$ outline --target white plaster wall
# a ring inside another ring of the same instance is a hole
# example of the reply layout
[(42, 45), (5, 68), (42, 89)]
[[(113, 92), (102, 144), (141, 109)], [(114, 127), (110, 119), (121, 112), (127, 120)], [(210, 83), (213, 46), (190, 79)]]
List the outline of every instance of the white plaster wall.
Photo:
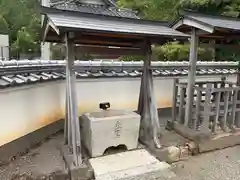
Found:
[(0, 125), (0, 146), (36, 130), (49, 124), (59, 119), (59, 106), (61, 103), (61, 83), (49, 83), (47, 84), (31, 86), (27, 86), (20, 88), (9, 89), (0, 91)]
[[(65, 81), (60, 81), (58, 82), (50, 82), (42, 84), (26, 86), (15, 88), (11, 88), (0, 91), (0, 146), (12, 141), (60, 119), (64, 118), (65, 104)], [(133, 79), (131, 78), (108, 79), (95, 79), (77, 80), (77, 92), (79, 111), (79, 115), (83, 112), (89, 112), (99, 110), (99, 102), (110, 102), (113, 109), (127, 109), (136, 110), (137, 108), (140, 85), (140, 78)], [(173, 84), (173, 78), (154, 78), (154, 84), (155, 93), (159, 109), (160, 108), (171, 107)], [(220, 80), (220, 77), (201, 77), (197, 80)], [(236, 82), (236, 76), (229, 79), (234, 82)]]

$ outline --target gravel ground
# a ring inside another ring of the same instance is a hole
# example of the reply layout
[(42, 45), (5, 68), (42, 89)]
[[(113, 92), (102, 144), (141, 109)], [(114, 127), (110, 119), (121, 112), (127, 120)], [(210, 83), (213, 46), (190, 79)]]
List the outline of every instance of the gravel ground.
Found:
[[(222, 150), (208, 153), (193, 157), (185, 161), (180, 162), (173, 164), (173, 172), (177, 175), (174, 177), (164, 177), (156, 180), (240, 180), (240, 145), (235, 147), (229, 148)], [(64, 164), (58, 148), (59, 145), (62, 141), (63, 136), (60, 134), (50, 138), (49, 140), (45, 142), (39, 147), (31, 150), (27, 155), (20, 157), (8, 164), (0, 166), (0, 180), (26, 180), (37, 179), (41, 180), (50, 179), (43, 176), (62, 171), (64, 170)], [(150, 177), (145, 180), (155, 179)]]
[(198, 156), (192, 157), (188, 160), (183, 162), (179, 162), (173, 165), (175, 167), (174, 170), (177, 176), (176, 177), (171, 179), (172, 180), (240, 180), (240, 146), (236, 146), (236, 147), (224, 149), (224, 150), (217, 151), (204, 154)]
[(62, 134), (58, 134), (51, 137), (40, 146), (34, 149), (30, 149), (32, 150), (27, 154), (23, 156), (19, 157), (15, 160), (7, 164), (0, 166), (0, 180), (30, 180), (35, 179), (40, 180), (47, 180), (52, 176), (55, 174), (64, 170), (64, 163), (60, 154), (59, 147), (59, 143), (63, 142), (62, 141)]

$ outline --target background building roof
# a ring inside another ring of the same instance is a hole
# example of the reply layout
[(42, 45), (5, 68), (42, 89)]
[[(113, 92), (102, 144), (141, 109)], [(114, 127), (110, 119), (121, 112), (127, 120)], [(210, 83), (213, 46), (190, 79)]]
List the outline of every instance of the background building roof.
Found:
[(231, 37), (235, 39), (240, 37), (240, 19), (236, 18), (229, 17), (223, 16), (217, 16), (202, 14), (190, 12), (186, 12), (170, 26), (173, 27), (173, 28), (185, 33), (187, 33), (191, 31), (192, 27), (198, 29), (199, 33), (198, 32), (198, 36), (202, 37), (217, 38), (231, 38)]
[(58, 0), (60, 1), (54, 1), (52, 0), (52, 6), (50, 7), (54, 8), (64, 10), (74, 11), (102, 15), (114, 16), (121, 17), (134, 18), (139, 19), (135, 12), (130, 9), (125, 9), (127, 8), (121, 9), (120, 9), (116, 6), (116, 2), (113, 0), (106, 0), (102, 1), (105, 3), (94, 3), (94, 1), (90, 3), (85, 3), (88, 1), (74, 0), (68, 0), (64, 1)]

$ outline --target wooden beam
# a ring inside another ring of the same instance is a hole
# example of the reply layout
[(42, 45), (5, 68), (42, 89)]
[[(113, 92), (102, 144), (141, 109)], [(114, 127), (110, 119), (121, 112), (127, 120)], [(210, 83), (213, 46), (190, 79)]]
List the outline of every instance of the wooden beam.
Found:
[[(225, 48), (226, 49), (239, 51), (240, 47), (240, 45), (234, 44), (236, 45), (230, 44), (215, 44), (215, 47), (218, 48)], [(204, 48), (208, 48), (212, 47), (212, 44), (208, 43), (200, 43), (199, 46)]]
[(83, 35), (91, 36), (95, 36), (108, 37), (120, 38), (127, 39), (143, 39), (142, 37), (130, 34), (114, 34), (110, 33), (112, 34), (108, 33), (97, 33), (85, 32), (87, 33), (83, 33)]
[(127, 45), (131, 45), (136, 43), (143, 42), (144, 39), (140, 39), (132, 38), (130, 37), (126, 38), (115, 36), (116, 37), (108, 36), (103, 36), (100, 34), (91, 35), (87, 34), (80, 33), (76, 33), (75, 42), (84, 43), (95, 43), (97, 42), (103, 44), (117, 44), (121, 45), (122, 44)]
[(219, 30), (215, 30), (215, 32), (211, 34), (203, 34), (198, 36), (202, 38), (217, 39), (231, 39), (233, 40), (240, 39), (240, 32), (224, 31), (224, 33), (221, 29), (221, 31)]
[(81, 53), (85, 53), (93, 55), (120, 55), (118, 56), (125, 55), (143, 55), (145, 54), (143, 50), (139, 48), (122, 48), (116, 47), (118, 48), (112, 48), (101, 46), (77, 46), (75, 47), (75, 51), (78, 55), (79, 51)]

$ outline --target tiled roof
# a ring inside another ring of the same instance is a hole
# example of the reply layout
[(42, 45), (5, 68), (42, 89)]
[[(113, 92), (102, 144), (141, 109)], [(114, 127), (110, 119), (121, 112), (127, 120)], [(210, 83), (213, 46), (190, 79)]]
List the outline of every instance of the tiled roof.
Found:
[[(112, 17), (108, 16), (100, 19), (98, 15), (91, 15), (83, 13), (79, 14), (79, 13), (76, 14), (65, 12), (58, 10), (59, 13), (50, 12), (50, 10), (46, 15), (47, 22), (51, 22), (50, 26), (56, 29), (61, 29), (62, 31), (71, 29), (72, 30), (80, 30), (90, 32), (95, 31), (93, 32), (107, 33), (105, 32), (112, 33), (124, 33), (130, 34), (134, 36), (140, 36), (145, 38), (149, 38), (151, 41), (156, 40), (162, 40), (167, 37), (176, 37), (183, 38), (187, 39), (189, 36), (166, 26), (163, 23), (155, 21), (149, 21), (137, 19), (131, 19)], [(46, 34), (46, 39), (50, 41), (58, 36), (55, 32), (55, 35), (47, 33), (49, 32), (48, 30)], [(115, 42), (112, 39), (111, 46), (118, 46), (119, 42)], [(75, 42), (81, 44), (81, 39), (76, 39)], [(43, 28), (44, 29), (48, 27), (46, 23)]]
[[(15, 61), (0, 61), (0, 88), (4, 88), (24, 85), (65, 79), (65, 61), (31, 61), (25, 60), (19, 61)], [(76, 61), (75, 64), (76, 75), (78, 79), (89, 78), (131, 78), (140, 77), (142, 74), (142, 70), (143, 62), (114, 62), (110, 61), (106, 62), (96, 61)], [(188, 72), (188, 62), (152, 62), (153, 77), (158, 77), (185, 76), (187, 76)], [(205, 62), (198, 62), (197, 75), (223, 75), (236, 74), (237, 72), (238, 63), (230, 62), (213, 63)]]
[(238, 18), (227, 17), (221, 16), (213, 16), (201, 14), (191, 13), (186, 13), (186, 15), (185, 16), (189, 18), (198, 22), (200, 22), (204, 24), (207, 24), (215, 28), (223, 28), (235, 30), (240, 30), (240, 22)]
[(85, 13), (89, 13), (94, 14), (111, 16), (122, 17), (138, 19), (140, 18), (136, 15), (136, 13), (129, 9), (120, 9), (114, 6), (107, 6), (95, 4), (89, 4), (77, 2), (73, 1), (74, 2), (62, 3), (58, 3), (53, 5), (52, 8), (60, 9), (61, 10), (76, 11)]

